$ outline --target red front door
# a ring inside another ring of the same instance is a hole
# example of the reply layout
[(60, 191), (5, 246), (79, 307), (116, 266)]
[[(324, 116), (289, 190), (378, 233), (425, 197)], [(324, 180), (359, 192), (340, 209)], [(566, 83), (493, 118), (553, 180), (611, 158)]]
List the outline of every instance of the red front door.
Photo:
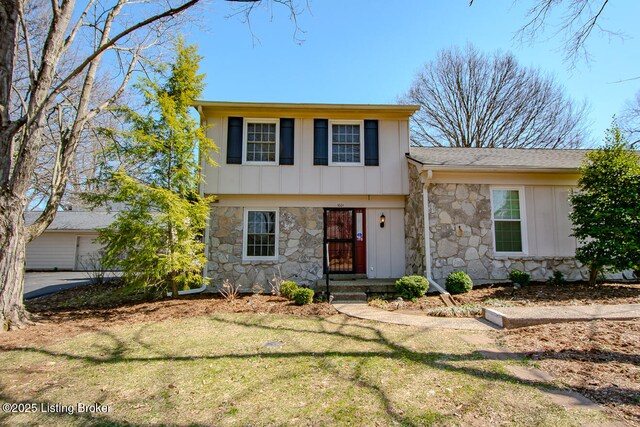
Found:
[(358, 273), (362, 274), (366, 273), (366, 236), (365, 209), (341, 208), (326, 208), (324, 212), (324, 241), (328, 246), (328, 250), (324, 255), (329, 257), (329, 273)]

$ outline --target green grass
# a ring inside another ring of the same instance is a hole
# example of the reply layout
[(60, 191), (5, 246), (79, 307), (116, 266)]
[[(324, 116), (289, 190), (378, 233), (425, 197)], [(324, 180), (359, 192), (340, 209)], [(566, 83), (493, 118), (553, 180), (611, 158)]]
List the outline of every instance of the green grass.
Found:
[[(582, 411), (567, 410), (549, 402), (539, 390), (510, 376), (504, 367), (506, 362), (485, 360), (454, 331), (429, 330), (360, 321), (341, 316), (325, 318), (305, 318), (276, 315), (217, 314), (210, 316), (107, 329), (97, 333), (87, 333), (47, 347), (33, 346), (0, 353), (0, 402), (27, 402), (72, 405), (98, 402), (111, 408), (108, 414), (0, 414), (0, 424), (7, 425), (293, 425), (382, 425), (420, 426), (441, 425), (579, 425), (600, 420), (602, 416)], [(281, 346), (264, 346), (276, 340)]]

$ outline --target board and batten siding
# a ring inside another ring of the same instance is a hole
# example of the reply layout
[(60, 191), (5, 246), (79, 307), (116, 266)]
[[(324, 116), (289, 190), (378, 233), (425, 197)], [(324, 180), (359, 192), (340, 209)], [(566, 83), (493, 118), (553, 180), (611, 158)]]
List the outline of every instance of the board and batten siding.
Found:
[[(405, 239), (404, 216), (404, 209), (367, 209), (367, 278), (397, 278), (402, 277), (405, 273)], [(386, 219), (384, 228), (380, 228), (379, 223), (379, 218), (383, 213)]]
[(219, 166), (202, 165), (206, 183), (202, 187), (204, 194), (259, 194), (326, 195), (332, 194), (357, 195), (408, 195), (408, 172), (405, 156), (409, 149), (409, 129), (408, 120), (379, 120), (378, 130), (379, 152), (379, 166), (319, 166), (313, 164), (314, 136), (314, 118), (296, 118), (294, 129), (294, 165), (243, 165), (226, 163), (228, 117), (211, 116), (206, 118), (208, 126), (207, 136), (215, 141), (219, 148), (219, 153), (213, 155)]
[(574, 257), (577, 244), (576, 238), (572, 236), (572, 225), (569, 215), (571, 210), (569, 199), (571, 187), (565, 186), (525, 186), (525, 202), (528, 243), (528, 255), (535, 256)]

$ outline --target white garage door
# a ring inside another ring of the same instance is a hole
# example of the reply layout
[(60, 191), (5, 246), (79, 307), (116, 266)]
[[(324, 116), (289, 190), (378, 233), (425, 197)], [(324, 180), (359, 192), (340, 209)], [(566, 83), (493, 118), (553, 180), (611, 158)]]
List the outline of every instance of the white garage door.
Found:
[(92, 270), (99, 267), (99, 259), (97, 253), (103, 247), (94, 240), (99, 236), (96, 234), (92, 234), (90, 235), (77, 235), (77, 253), (75, 267), (76, 270)]
[(26, 268), (32, 270), (72, 270), (75, 266), (75, 260), (77, 236), (75, 234), (59, 233), (49, 233), (45, 232), (27, 245), (26, 250)]

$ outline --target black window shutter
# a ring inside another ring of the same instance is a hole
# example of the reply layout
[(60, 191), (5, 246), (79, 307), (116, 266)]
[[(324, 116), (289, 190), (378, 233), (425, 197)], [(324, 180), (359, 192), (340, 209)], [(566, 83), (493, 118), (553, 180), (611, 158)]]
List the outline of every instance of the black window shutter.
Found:
[(378, 132), (378, 120), (364, 120), (364, 140), (365, 162), (365, 166), (379, 166), (379, 155)]
[(243, 124), (243, 117), (228, 117), (227, 142), (227, 164), (242, 164)]
[(314, 119), (314, 165), (328, 165), (328, 119)]
[(279, 165), (294, 165), (294, 126), (295, 120), (291, 118), (280, 118), (280, 144)]

